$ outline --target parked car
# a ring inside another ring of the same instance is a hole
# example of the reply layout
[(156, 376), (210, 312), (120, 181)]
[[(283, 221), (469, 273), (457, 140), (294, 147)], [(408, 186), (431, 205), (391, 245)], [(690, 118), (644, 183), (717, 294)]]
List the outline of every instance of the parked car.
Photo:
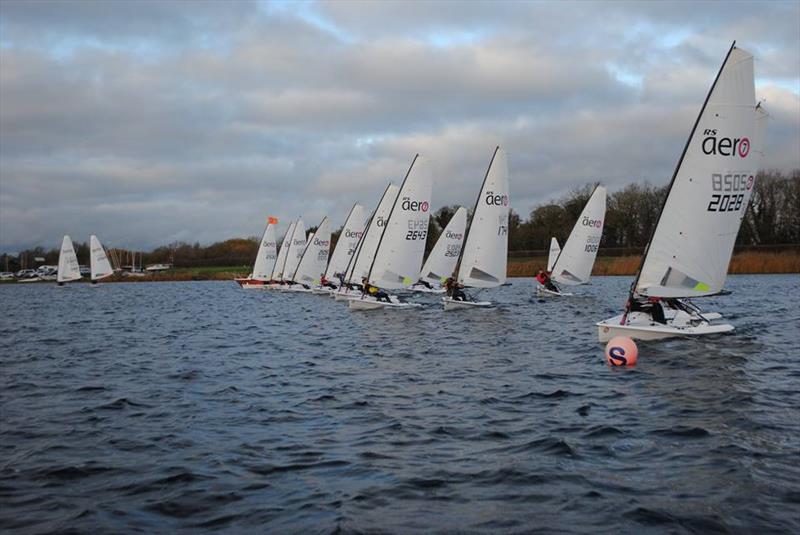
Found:
[(0, 272), (0, 280), (9, 280), (14, 278), (14, 273), (12, 272)]
[(24, 269), (16, 272), (15, 277), (18, 279), (36, 278), (38, 275), (34, 269)]
[(92, 273), (89, 267), (84, 265), (79, 265), (79, 269), (81, 276), (88, 276)]

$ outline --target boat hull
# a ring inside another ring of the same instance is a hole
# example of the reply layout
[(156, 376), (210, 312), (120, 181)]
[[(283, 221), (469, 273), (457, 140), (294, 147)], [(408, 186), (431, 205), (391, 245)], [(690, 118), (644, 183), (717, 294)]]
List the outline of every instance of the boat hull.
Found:
[(458, 300), (454, 300), (448, 297), (442, 298), (442, 299), (445, 312), (446, 311), (462, 309), (487, 308), (494, 306), (490, 301), (471, 301), (467, 300), (463, 301)]
[[(645, 340), (658, 340), (683, 336), (696, 336), (726, 333), (734, 330), (734, 326), (729, 324), (713, 324), (697, 317), (691, 322), (676, 320), (676, 317), (668, 318), (665, 324), (654, 322), (647, 315), (634, 313), (631, 318), (622, 326), (622, 314), (597, 323), (599, 341), (605, 343), (617, 336), (626, 336), (634, 339)], [(711, 320), (722, 318), (720, 314), (715, 313), (703, 314), (704, 319)]]
[(423, 285), (412, 285), (409, 290), (416, 293), (437, 294), (443, 294), (447, 291), (443, 288), (429, 288)]
[(389, 309), (395, 309), (420, 308), (421, 304), (413, 303), (401, 302), (394, 296), (390, 296), (391, 302), (380, 301), (370, 297), (363, 297), (351, 298), (348, 303), (349, 310), (366, 310)]
[(555, 292), (547, 289), (539, 285), (536, 290), (538, 296), (543, 297), (567, 297), (575, 295), (567, 292)]

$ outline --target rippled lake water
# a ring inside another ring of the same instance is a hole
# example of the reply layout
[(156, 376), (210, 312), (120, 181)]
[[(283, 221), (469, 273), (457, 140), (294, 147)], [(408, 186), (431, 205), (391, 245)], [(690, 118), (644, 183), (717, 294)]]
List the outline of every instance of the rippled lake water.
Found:
[(705, 309), (722, 312), (738, 329), (730, 335), (640, 343), (639, 365), (632, 369), (612, 369), (606, 366), (593, 322), (619, 313), (630, 277), (597, 278), (574, 299), (542, 300), (532, 297), (532, 280), (512, 279), (513, 285), (483, 294), (498, 301), (497, 309), (442, 312), (435, 296), (417, 298), (426, 309), (354, 312), (326, 297), (241, 290), (231, 282), (40, 285), (1, 285), (0, 348), (0, 530), (32, 533), (60, 531), (153, 532), (224, 530), (230, 532), (607, 532), (800, 532), (800, 293), (797, 276), (731, 276), (728, 286), (734, 294), (704, 301)]

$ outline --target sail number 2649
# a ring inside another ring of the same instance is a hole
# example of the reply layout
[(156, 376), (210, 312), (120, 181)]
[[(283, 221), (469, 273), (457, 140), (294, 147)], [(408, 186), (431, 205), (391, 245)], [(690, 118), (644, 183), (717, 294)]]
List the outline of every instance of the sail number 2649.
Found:
[(728, 174), (724, 175), (716, 173), (711, 175), (713, 191), (721, 193), (713, 193), (706, 211), (717, 212), (731, 212), (740, 210), (742, 205), (745, 193), (752, 188), (754, 180), (753, 176), (745, 173), (741, 174)]

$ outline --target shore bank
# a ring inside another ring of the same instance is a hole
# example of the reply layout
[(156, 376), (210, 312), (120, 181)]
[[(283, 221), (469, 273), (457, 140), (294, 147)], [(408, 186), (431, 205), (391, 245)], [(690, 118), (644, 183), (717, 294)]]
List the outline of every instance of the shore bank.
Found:
[[(734, 254), (729, 269), (729, 274), (783, 274), (800, 273), (800, 252), (793, 251), (779, 252), (760, 252), (746, 251)], [(218, 280), (231, 280), (237, 277), (246, 277), (250, 271), (249, 266), (222, 266), (215, 267), (176, 268), (172, 270), (139, 276), (117, 275), (103, 280), (102, 283), (115, 282), (201, 281)], [(636, 255), (628, 256), (598, 256), (593, 271), (593, 276), (633, 276), (641, 263), (641, 256)], [(547, 260), (546, 256), (539, 256), (520, 258), (514, 257), (511, 251), (508, 263), (508, 277), (532, 277), (538, 269), (544, 268)], [(2, 284), (19, 284), (14, 280), (2, 281)], [(89, 282), (87, 277), (78, 282)]]

